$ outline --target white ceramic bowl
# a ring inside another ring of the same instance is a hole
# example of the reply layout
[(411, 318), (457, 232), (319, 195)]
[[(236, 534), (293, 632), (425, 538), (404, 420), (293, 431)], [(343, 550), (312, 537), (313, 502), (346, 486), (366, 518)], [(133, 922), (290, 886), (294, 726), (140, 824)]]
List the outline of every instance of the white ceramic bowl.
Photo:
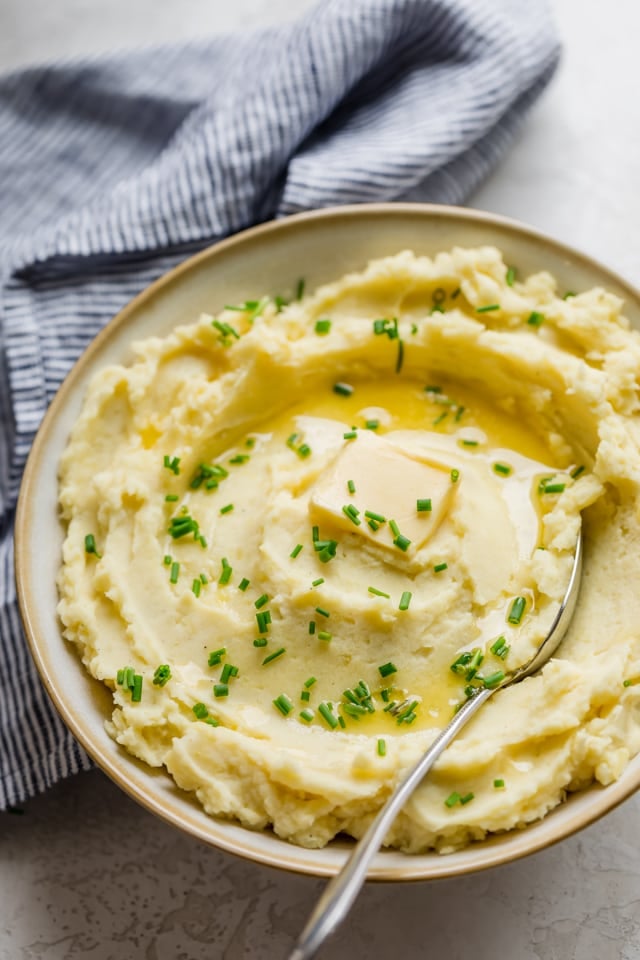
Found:
[[(103, 723), (111, 715), (112, 693), (85, 672), (73, 647), (63, 640), (56, 616), (56, 577), (60, 563), (63, 532), (57, 509), (57, 466), (72, 426), (78, 416), (89, 380), (104, 365), (128, 361), (131, 341), (169, 332), (174, 326), (252, 295), (277, 294), (303, 276), (309, 289), (364, 266), (368, 260), (408, 249), (427, 255), (455, 246), (497, 245), (522, 274), (547, 269), (557, 277), (561, 288), (579, 290), (601, 284), (625, 299), (627, 316), (640, 328), (640, 294), (600, 264), (522, 225), (472, 210), (425, 205), (387, 204), (321, 210), (258, 226), (202, 251), (153, 284), (116, 316), (81, 357), (53, 401), (39, 431), (24, 474), (16, 521), (16, 573), (22, 616), (33, 655), (45, 685), (63, 719), (98, 765), (133, 798), (167, 821), (206, 842), (260, 863), (316, 875), (331, 875), (339, 869), (351, 844), (335, 841), (322, 850), (307, 850), (284, 842), (269, 832), (254, 832), (233, 823), (211, 818), (164, 773), (140, 764), (106, 734)], [(430, 853), (410, 857), (396, 851), (381, 851), (373, 863), (369, 877), (384, 880), (426, 879), (462, 874), (522, 857), (557, 841), (587, 825), (629, 796), (640, 784), (640, 755), (628, 766), (619, 780), (606, 788), (595, 786), (573, 795), (539, 823), (494, 837), (447, 856)]]

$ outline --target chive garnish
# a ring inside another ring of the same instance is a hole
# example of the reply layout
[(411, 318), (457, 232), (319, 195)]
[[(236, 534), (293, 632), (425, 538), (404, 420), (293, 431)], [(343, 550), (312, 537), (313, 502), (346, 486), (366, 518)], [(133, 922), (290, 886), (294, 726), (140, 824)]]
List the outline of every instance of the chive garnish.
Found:
[(169, 664), (162, 664), (157, 667), (154, 673), (152, 683), (157, 686), (164, 687), (171, 677), (171, 670)]
[(353, 495), (354, 493), (355, 495), (356, 489), (355, 484), (353, 480), (348, 480), (347, 483), (348, 492)]
[(170, 579), (170, 583), (176, 584), (178, 580), (180, 568), (180, 563), (174, 561), (171, 566)]
[(305, 288), (305, 278), (300, 278), (297, 283), (296, 290), (296, 299), (299, 300), (303, 299)]
[(526, 605), (526, 598), (519, 596), (513, 599), (507, 619), (508, 622), (516, 625), (520, 624)]
[(395, 369), (396, 375), (400, 372), (403, 364), (404, 354), (404, 343), (402, 339), (398, 336), (398, 341), (397, 356)]
[(321, 702), (318, 707), (318, 710), (323, 718), (330, 727), (334, 730), (340, 723), (333, 713), (330, 704), (326, 702)]
[(176, 494), (167, 494), (165, 497), (165, 502), (176, 502), (179, 500), (179, 496)]
[(309, 690), (303, 690), (300, 694), (300, 700), (304, 702), (308, 702), (310, 701), (310, 697), (311, 695)]
[(584, 465), (580, 465), (573, 470), (570, 475), (573, 480), (577, 479), (586, 469)]
[(348, 431), (343, 434), (343, 438), (346, 440), (351, 440), (356, 438), (357, 436), (357, 430), (350, 430), (352, 431)]
[(378, 667), (378, 671), (381, 677), (385, 678), (397, 672), (397, 668), (392, 662), (388, 662)]
[(432, 501), (429, 497), (425, 499), (417, 499), (416, 506), (417, 512), (432, 512)]
[(478, 441), (464, 438), (459, 441), (462, 446), (469, 447), (474, 447), (479, 446)]
[(226, 505), (220, 509), (220, 514), (223, 515), (229, 513), (234, 510), (234, 505), (231, 503)]
[(270, 654), (263, 659), (262, 664), (264, 666), (272, 662), (282, 656), (286, 652), (286, 648), (282, 647)]
[(492, 311), (499, 310), (501, 306), (498, 304), (491, 304), (479, 307), (476, 307), (476, 313), (484, 313)]
[(380, 524), (374, 520), (370, 519), (367, 520), (367, 524), (375, 533), (380, 528)]
[(371, 430), (377, 430), (380, 424), (379, 420), (375, 419), (365, 420), (365, 428)]
[(446, 562), (442, 562), (435, 565), (434, 566), (434, 572), (437, 573), (441, 572), (447, 569), (448, 568), (448, 564)]
[(432, 422), (432, 426), (437, 426), (445, 420), (448, 415), (448, 411), (444, 411), (436, 417)]
[(408, 591), (404, 591), (402, 594), (399, 605), (399, 610), (404, 611), (408, 610), (412, 597), (412, 593)]
[(400, 535), (400, 531), (397, 522), (392, 518), (389, 522), (389, 526), (395, 538)]
[(268, 642), (267, 637), (258, 637), (253, 640), (253, 647), (259, 648), (267, 646)]
[(393, 542), (395, 546), (396, 546), (404, 552), (406, 552), (411, 544), (411, 540), (405, 536), (400, 534), (394, 538)]
[(545, 316), (541, 313), (537, 311), (532, 311), (527, 319), (527, 324), (535, 327), (539, 327), (545, 320)]
[(199, 578), (193, 580), (192, 585), (192, 592), (197, 599), (200, 595), (202, 584)]
[(301, 711), (299, 715), (305, 722), (310, 723), (314, 718), (314, 712), (310, 709), (306, 708)]
[(508, 476), (512, 473), (512, 469), (509, 465), (499, 462), (495, 462), (493, 465), (493, 469), (495, 473), (504, 476)]
[(259, 609), (266, 605), (269, 601), (269, 596), (265, 593), (258, 598), (254, 603), (255, 609)]
[(368, 592), (376, 596), (388, 599), (391, 599), (389, 594), (369, 585)]
[(444, 804), (449, 808), (451, 808), (459, 802), (461, 798), (458, 792), (454, 791), (445, 799)]
[(229, 460), (229, 463), (233, 465), (241, 465), (251, 460), (250, 455), (246, 454), (237, 454)]
[(317, 635), (319, 640), (325, 641), (329, 642), (332, 638), (332, 634), (326, 631), (318, 631)]
[(232, 568), (229, 564), (227, 558), (223, 557), (221, 561), (222, 569), (218, 582), (219, 584), (224, 585), (228, 584), (230, 580), (232, 573)]
[(316, 629), (316, 625), (315, 621), (311, 620), (308, 625), (308, 631), (309, 635), (313, 635), (314, 634)]
[(222, 647), (217, 650), (210, 652), (208, 659), (208, 665), (211, 667), (219, 665), (226, 654), (226, 648)]
[(322, 608), (316, 606), (315, 610), (318, 614), (325, 617), (325, 618), (329, 618), (330, 616), (330, 612)]
[(282, 715), (286, 717), (293, 709), (293, 704), (286, 694), (282, 693), (272, 701), (274, 705)]
[(172, 558), (171, 555), (165, 555), (163, 559), (163, 562), (165, 566), (170, 566), (172, 562)]
[(367, 510), (363, 512), (365, 517), (374, 521), (378, 523), (382, 524), (386, 522), (386, 518), (382, 515), (378, 513), (371, 511)]
[(473, 792), (469, 792), (464, 796), (460, 797), (460, 805), (464, 805), (468, 803), (474, 799), (474, 794)]
[(458, 480), (460, 476), (460, 471), (457, 469), (452, 469), (450, 474), (451, 480), (452, 483), (456, 483)]
[(305, 681), (304, 680), (304, 685), (307, 689), (313, 686), (317, 681), (316, 677), (312, 676)]
[(498, 778), (500, 779), (494, 779), (493, 784), (494, 788), (496, 789), (500, 789), (505, 787), (505, 783), (504, 779)]
[(222, 670), (220, 678), (220, 682), (224, 684), (228, 683), (229, 680), (238, 676), (239, 672), (239, 668), (236, 666), (229, 663), (225, 663)]
[(541, 480), (538, 487), (538, 492), (541, 494), (554, 494), (563, 492), (566, 486), (564, 482), (553, 481), (552, 478), (546, 478)]
[(291, 558), (295, 559), (299, 554), (303, 548), (302, 544), (298, 543), (291, 552), (290, 555)]
[(342, 511), (349, 520), (355, 525), (360, 525), (362, 521), (361, 520), (358, 515), (359, 513), (358, 509), (352, 504), (342, 505)]
[(504, 636), (499, 636), (490, 647), (490, 652), (501, 659), (505, 659), (506, 656), (510, 648), (507, 644)]
[(315, 324), (315, 333), (320, 336), (326, 335), (330, 332), (331, 326), (331, 319), (318, 319)]
[(163, 463), (165, 468), (169, 469), (175, 475), (180, 475), (180, 458), (175, 456), (171, 458), (169, 455), (165, 455), (163, 459)]
[(142, 675), (136, 673), (134, 677), (133, 687), (131, 691), (131, 702), (140, 702), (142, 698), (142, 689), (143, 679)]
[(312, 586), (315, 587), (320, 585), (324, 583), (325, 582), (324, 578), (317, 578), (316, 580), (312, 581)]
[(516, 276), (516, 269), (513, 267), (509, 267), (506, 273), (506, 284), (511, 287), (514, 283)]
[(486, 688), (492, 688), (497, 686), (504, 680), (505, 676), (504, 671), (500, 670), (492, 674), (485, 676), (481, 678), (483, 683)]
[(238, 589), (244, 593), (250, 584), (250, 580), (246, 579), (248, 578), (243, 578), (238, 585)]
[(456, 413), (454, 418), (455, 422), (459, 422), (463, 415), (465, 411), (465, 407), (460, 405), (457, 409)]
[(192, 706), (192, 710), (195, 715), (197, 719), (205, 719), (208, 715), (208, 710), (205, 704), (201, 702), (197, 702)]
[(378, 755), (382, 757), (386, 756), (386, 741), (382, 738), (378, 738), (377, 743), (377, 751)]
[(352, 385), (342, 382), (336, 382), (333, 387), (333, 392), (339, 395), (344, 396), (350, 396), (354, 393), (354, 388)]
[(98, 559), (102, 558), (102, 554), (98, 552), (96, 545), (95, 538), (93, 534), (87, 534), (84, 539), (85, 553), (94, 555)]
[(567, 291), (563, 296), (562, 300), (566, 300), (577, 296), (577, 293), (573, 291)]
[(259, 633), (263, 634), (268, 632), (271, 621), (271, 616), (269, 611), (261, 611), (256, 614), (256, 619), (258, 627)]
[(213, 685), (213, 693), (216, 698), (223, 698), (228, 696), (229, 692), (229, 687), (227, 683), (218, 683)]
[(116, 683), (119, 685), (123, 685), (124, 681), (124, 675), (125, 673), (124, 668), (117, 670), (116, 679)]

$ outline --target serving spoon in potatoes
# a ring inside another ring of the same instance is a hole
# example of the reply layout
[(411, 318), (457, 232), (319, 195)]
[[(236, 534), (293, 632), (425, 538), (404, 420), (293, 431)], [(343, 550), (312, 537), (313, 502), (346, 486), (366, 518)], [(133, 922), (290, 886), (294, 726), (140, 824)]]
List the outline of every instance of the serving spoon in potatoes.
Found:
[(491, 687), (479, 687), (461, 707), (423, 755), (399, 784), (358, 842), (338, 874), (329, 882), (298, 939), (288, 960), (310, 960), (322, 944), (346, 917), (364, 882), (369, 865), (380, 847), (393, 821), (409, 797), (447, 747), (485, 702), (499, 690), (517, 683), (538, 671), (553, 655), (565, 634), (575, 610), (581, 581), (582, 559), (582, 531), (577, 539), (571, 572), (567, 588), (551, 627), (531, 658), (523, 665), (506, 674), (502, 681)]

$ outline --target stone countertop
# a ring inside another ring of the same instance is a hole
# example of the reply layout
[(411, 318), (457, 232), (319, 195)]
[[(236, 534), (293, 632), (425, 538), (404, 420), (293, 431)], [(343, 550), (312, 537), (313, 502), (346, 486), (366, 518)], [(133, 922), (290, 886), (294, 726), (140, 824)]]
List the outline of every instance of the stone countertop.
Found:
[[(324, 883), (260, 867), (207, 847), (169, 827), (131, 801), (97, 770), (73, 778), (27, 804), (23, 813), (0, 815), (0, 960), (130, 960), (231, 960), (284, 958)], [(365, 956), (468, 960), (640, 960), (640, 797), (633, 798), (584, 832), (525, 860), (465, 878), (427, 883), (367, 885), (346, 924), (319, 955), (344, 960)], [(597, 0), (555, 0), (556, 15), (566, 50), (556, 79), (528, 120), (514, 148), (469, 203), (525, 221), (603, 260), (636, 284), (640, 282), (640, 188), (640, 115), (635, 98), (640, 7), (635, 0), (616, 0), (605, 7)], [(3, 0), (0, 9), (0, 68), (117, 46), (166, 40), (269, 22), (295, 15), (310, 0), (237, 0), (232, 5), (213, 0), (55, 0)]]

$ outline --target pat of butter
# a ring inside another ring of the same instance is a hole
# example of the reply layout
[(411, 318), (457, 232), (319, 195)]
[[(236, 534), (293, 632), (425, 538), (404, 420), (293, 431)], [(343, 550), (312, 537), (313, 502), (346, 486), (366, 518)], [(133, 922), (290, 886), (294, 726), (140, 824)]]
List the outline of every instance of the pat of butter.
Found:
[[(410, 551), (420, 548), (435, 532), (447, 513), (458, 485), (451, 480), (451, 468), (430, 461), (419, 455), (411, 456), (369, 431), (359, 431), (356, 439), (347, 442), (330, 468), (316, 481), (310, 498), (309, 509), (313, 519), (319, 522), (327, 522), (351, 532), (357, 532), (370, 541), (395, 550), (394, 535), (388, 521), (394, 519), (402, 535), (411, 541)], [(374, 531), (367, 521), (365, 511), (384, 516), (387, 521)], [(431, 510), (417, 511), (417, 500), (431, 500)], [(344, 511), (344, 507), (356, 507), (358, 523), (351, 519)], [(349, 489), (350, 480), (355, 490), (352, 494)]]

